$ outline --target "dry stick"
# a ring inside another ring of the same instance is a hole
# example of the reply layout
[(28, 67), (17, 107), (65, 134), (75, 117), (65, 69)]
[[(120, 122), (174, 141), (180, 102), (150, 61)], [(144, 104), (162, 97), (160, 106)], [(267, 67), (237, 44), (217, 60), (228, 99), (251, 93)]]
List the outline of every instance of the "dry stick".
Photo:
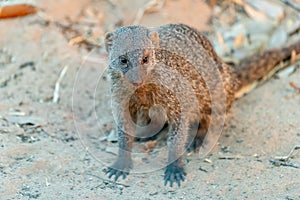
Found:
[(59, 77), (55, 85), (55, 87), (53, 95), (53, 103), (57, 103), (59, 99), (59, 94), (60, 84), (66, 72), (67, 72), (68, 66), (65, 66), (61, 72)]
[(270, 161), (273, 165), (277, 167), (282, 166), (292, 167), (295, 168), (299, 169), (300, 168), (296, 165), (290, 162), (280, 161), (282, 160), (271, 159)]
[(294, 9), (299, 12), (300, 12), (300, 6), (299, 6), (292, 1), (290, 0), (281, 0), (282, 2)]
[(223, 160), (234, 160), (241, 159), (244, 157), (240, 155), (221, 155), (223, 156), (219, 156), (218, 159)]
[(145, 13), (157, 12), (158, 11), (162, 8), (163, 8), (164, 4), (165, 4), (165, 0), (152, 0), (148, 2), (148, 3), (138, 10), (137, 14), (132, 24), (139, 24), (141, 20)]
[(276, 159), (287, 162), (292, 156), (292, 155), (296, 150), (300, 150), (300, 145), (295, 145), (291, 150), (287, 156), (276, 157), (275, 159)]
[(299, 31), (300, 33), (300, 26), (298, 26), (292, 30), (289, 32), (288, 31), (289, 36), (291, 36), (297, 34)]
[(300, 150), (300, 145), (295, 145), (292, 149), (287, 156), (275, 157), (275, 159), (271, 159), (270, 162), (274, 165), (279, 167), (280, 166), (286, 166), (295, 168), (299, 168), (300, 167), (290, 162), (287, 161), (292, 157), (292, 155), (296, 150)]

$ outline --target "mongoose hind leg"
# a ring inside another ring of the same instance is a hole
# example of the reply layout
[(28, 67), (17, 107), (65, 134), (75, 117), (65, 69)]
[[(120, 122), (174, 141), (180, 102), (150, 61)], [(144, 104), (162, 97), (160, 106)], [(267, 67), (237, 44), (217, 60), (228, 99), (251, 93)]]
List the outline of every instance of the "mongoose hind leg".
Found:
[(203, 143), (208, 130), (206, 121), (202, 119), (201, 123), (197, 122), (195, 122), (191, 124), (189, 132), (189, 136), (186, 148), (188, 152), (198, 152), (201, 146), (203, 146)]
[(187, 147), (187, 151), (190, 152), (198, 152), (200, 148), (203, 144), (203, 143), (205, 136), (206, 135), (202, 136), (203, 135), (199, 136), (197, 135), (193, 140), (189, 146)]

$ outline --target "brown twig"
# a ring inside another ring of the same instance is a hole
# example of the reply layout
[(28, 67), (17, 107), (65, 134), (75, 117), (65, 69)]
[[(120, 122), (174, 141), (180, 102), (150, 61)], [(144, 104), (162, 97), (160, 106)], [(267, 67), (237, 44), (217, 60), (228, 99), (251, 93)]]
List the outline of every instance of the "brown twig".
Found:
[(289, 84), (292, 88), (296, 90), (296, 92), (300, 93), (300, 87), (295, 85), (295, 83), (294, 82), (290, 82)]

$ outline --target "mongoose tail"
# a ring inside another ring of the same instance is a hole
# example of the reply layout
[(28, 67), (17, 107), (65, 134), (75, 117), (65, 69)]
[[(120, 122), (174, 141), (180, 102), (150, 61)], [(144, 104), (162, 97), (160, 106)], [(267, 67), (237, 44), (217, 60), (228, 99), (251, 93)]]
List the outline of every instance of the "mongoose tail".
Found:
[(300, 60), (300, 40), (290, 45), (282, 48), (276, 48), (261, 52), (248, 57), (242, 60), (235, 68), (238, 78), (240, 82), (240, 85), (235, 93), (235, 97), (238, 98), (249, 92), (254, 88), (263, 83), (271, 77), (278, 71), (287, 67), (296, 62)]

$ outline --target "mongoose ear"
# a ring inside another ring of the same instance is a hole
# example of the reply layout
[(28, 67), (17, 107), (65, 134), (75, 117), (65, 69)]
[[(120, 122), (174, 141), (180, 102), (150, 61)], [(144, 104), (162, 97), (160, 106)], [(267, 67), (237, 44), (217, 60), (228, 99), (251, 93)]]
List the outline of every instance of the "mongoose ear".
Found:
[(154, 31), (153, 31), (149, 33), (149, 37), (150, 39), (153, 43), (155, 47), (158, 47), (159, 45), (159, 36), (158, 32)]
[(112, 32), (107, 32), (105, 35), (105, 47), (107, 52), (109, 53), (110, 49), (111, 51), (112, 44), (115, 34)]

